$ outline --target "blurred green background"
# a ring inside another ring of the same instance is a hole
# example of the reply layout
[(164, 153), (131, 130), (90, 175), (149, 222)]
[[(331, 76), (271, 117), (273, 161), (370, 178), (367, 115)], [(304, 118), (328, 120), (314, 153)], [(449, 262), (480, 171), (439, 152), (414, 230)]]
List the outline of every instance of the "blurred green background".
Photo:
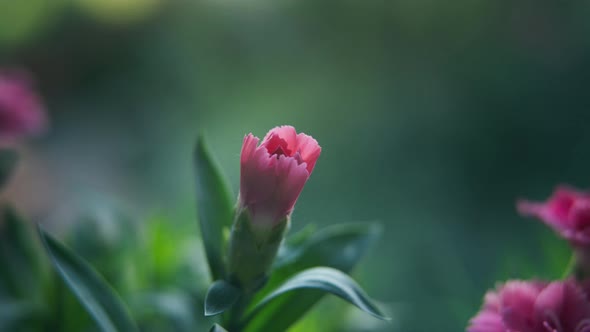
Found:
[[(516, 197), (544, 199), (558, 182), (588, 188), (590, 133), (590, 5), (587, 1), (511, 0), (461, 0), (445, 2), (429, 0), (365, 1), (339, 0), (198, 0), (36, 0), (18, 1), (0, 0), (0, 67), (25, 67), (35, 75), (52, 120), (49, 134), (23, 148), (24, 158), (5, 196), (24, 214), (62, 233), (85, 222), (81, 215), (113, 206), (145, 225), (161, 217), (177, 234), (159, 239), (173, 246), (166, 252), (145, 250), (145, 256), (179, 260), (174, 247), (180, 235), (197, 241), (191, 156), (197, 134), (203, 132), (237, 195), (239, 176), (239, 153), (244, 133), (262, 136), (275, 125), (290, 124), (316, 138), (324, 150), (292, 217), (294, 231), (310, 223), (321, 225), (351, 221), (379, 221), (384, 225), (382, 237), (353, 274), (371, 295), (383, 304), (394, 319), (390, 325), (378, 322), (330, 297), (298, 327), (303, 331), (356, 331), (371, 325), (376, 331), (461, 331), (478, 309), (485, 290), (508, 278), (559, 278), (569, 256), (567, 246), (541, 224), (518, 217), (514, 205)], [(188, 260), (203, 259), (196, 249)]]

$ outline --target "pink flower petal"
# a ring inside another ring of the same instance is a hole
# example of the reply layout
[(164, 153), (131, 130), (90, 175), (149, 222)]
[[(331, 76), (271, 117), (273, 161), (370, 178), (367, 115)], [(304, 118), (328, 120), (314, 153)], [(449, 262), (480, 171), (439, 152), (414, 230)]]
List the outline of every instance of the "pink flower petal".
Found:
[(549, 284), (536, 281), (510, 281), (498, 287), (497, 291), (493, 291), (486, 294), (483, 308), (470, 322), (467, 332), (576, 332), (585, 331), (590, 327), (590, 303), (581, 287), (572, 280), (567, 281), (557, 281)]
[(261, 145), (266, 146), (269, 151), (269, 153), (273, 153), (280, 140), (284, 141), (283, 145), (287, 148), (288, 152), (287, 156), (291, 157), (297, 150), (297, 133), (292, 126), (280, 126), (272, 129), (268, 132), (262, 141)]
[(576, 190), (566, 186), (559, 186), (554, 192), (552, 196), (545, 202), (533, 202), (522, 200), (517, 203), (518, 210), (522, 215), (535, 217), (541, 220), (557, 232), (575, 246), (590, 246), (590, 194)]
[(517, 331), (532, 331), (535, 327), (535, 316), (534, 318), (535, 300), (539, 293), (538, 289), (529, 283), (516, 281), (508, 283), (505, 285), (501, 292), (501, 306), (500, 313), (505, 324), (508, 328)]
[(470, 321), (470, 325), (467, 329), (468, 332), (505, 332), (506, 330), (503, 322), (501, 317), (498, 313), (494, 312), (482, 311)]
[(315, 166), (315, 164), (321, 153), (321, 148), (315, 139), (312, 137), (302, 133), (297, 135), (297, 142), (298, 150), (303, 160), (307, 165), (307, 171), (311, 174)]

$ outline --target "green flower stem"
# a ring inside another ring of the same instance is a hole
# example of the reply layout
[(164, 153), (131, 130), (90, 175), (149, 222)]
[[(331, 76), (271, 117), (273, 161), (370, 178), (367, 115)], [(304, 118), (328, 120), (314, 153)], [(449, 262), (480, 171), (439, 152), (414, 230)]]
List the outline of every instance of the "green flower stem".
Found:
[(576, 268), (576, 257), (575, 253), (573, 253), (570, 258), (566, 267), (566, 268), (562, 274), (561, 279), (566, 279), (573, 273)]
[(228, 262), (229, 274), (229, 281), (234, 284), (240, 287), (246, 294), (253, 293), (262, 287), (265, 283), (268, 277), (269, 272), (283, 238), (289, 222), (288, 218), (273, 226), (258, 226), (252, 222), (247, 210), (243, 210), (238, 212), (230, 237)]
[(230, 236), (228, 255), (228, 281), (241, 289), (243, 293), (238, 301), (224, 317), (224, 325), (232, 332), (241, 330), (240, 323), (244, 314), (256, 292), (263, 287), (267, 281), (270, 270), (289, 224), (289, 217), (275, 225), (258, 225), (253, 222), (248, 211), (244, 209), (237, 212)]
[(254, 293), (244, 293), (238, 301), (232, 308), (225, 317), (223, 325), (227, 327), (229, 331), (236, 332), (242, 331), (241, 324), (242, 318), (245, 312), (253, 298)]

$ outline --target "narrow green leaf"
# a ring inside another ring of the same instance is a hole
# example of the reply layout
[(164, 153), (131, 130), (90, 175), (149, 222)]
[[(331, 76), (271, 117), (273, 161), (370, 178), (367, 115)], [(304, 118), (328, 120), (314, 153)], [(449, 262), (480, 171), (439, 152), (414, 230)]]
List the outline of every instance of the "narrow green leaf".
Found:
[(224, 280), (218, 280), (211, 285), (206, 295), (204, 312), (205, 316), (213, 316), (224, 312), (232, 307), (238, 300), (242, 294), (241, 290), (228, 282)]
[[(369, 314), (379, 319), (388, 320), (373, 303), (356, 282), (346, 274), (336, 269), (325, 267), (316, 267), (299, 273), (288, 280), (259, 303), (250, 314), (250, 317), (254, 317), (270, 303), (274, 300), (279, 298), (283, 295), (295, 291), (308, 290), (312, 290), (329, 293), (341, 298)], [(279, 325), (273, 325), (273, 330), (282, 331), (289, 326)], [(290, 316), (288, 309), (280, 315)]]
[(12, 150), (4, 149), (0, 149), (0, 190), (5, 185), (11, 173), (17, 162), (18, 156), (16, 152)]
[(65, 283), (76, 296), (80, 302), (93, 318), (102, 331), (106, 332), (117, 331), (125, 332), (137, 331), (137, 327), (131, 318), (125, 305), (113, 289), (108, 284), (89, 264), (47, 233), (39, 226), (39, 233), (54, 266)]
[[(362, 257), (368, 248), (378, 237), (381, 232), (381, 226), (376, 223), (351, 223), (330, 226), (319, 230), (304, 241), (298, 241), (294, 244), (289, 245), (289, 240), (280, 254), (268, 284), (257, 294), (253, 303), (257, 303), (291, 277), (297, 273), (316, 266), (325, 266), (338, 269), (346, 273), (350, 272)], [(270, 329), (280, 330), (285, 329), (302, 317), (309, 309), (323, 297), (324, 293), (318, 292), (291, 292), (268, 304), (253, 317), (245, 330), (250, 331), (262, 331)]]
[(15, 211), (9, 207), (0, 207), (0, 267), (0, 293), (4, 292), (9, 295), (19, 298), (26, 298), (30, 300), (38, 299), (42, 294), (42, 286), (44, 282), (45, 272), (41, 259), (41, 247), (31, 225), (26, 221), (19, 217)]
[(32, 329), (32, 323), (42, 315), (42, 310), (37, 306), (32, 303), (14, 299), (7, 300), (3, 298), (0, 302), (0, 321), (0, 331), (28, 331)]
[[(360, 259), (370, 244), (376, 240), (381, 232), (381, 226), (376, 223), (349, 223), (329, 226), (317, 231), (303, 241), (301, 240), (295, 241), (287, 240), (287, 245), (281, 250), (280, 254), (275, 263), (275, 269), (273, 275), (275, 279), (282, 278), (281, 282), (290, 276), (298, 272), (314, 266), (328, 266), (341, 270), (348, 273)], [(301, 234), (296, 234), (297, 237), (301, 237)]]
[(228, 332), (228, 331), (219, 325), (218, 324), (214, 324), (210, 330), (208, 331), (211, 332)]
[(225, 273), (225, 269), (223, 261), (225, 244), (223, 233), (224, 228), (230, 228), (233, 220), (233, 208), (232, 201), (223, 176), (218, 167), (211, 157), (203, 138), (199, 138), (197, 142), (194, 157), (194, 161), (196, 180), (196, 194), (197, 212), (206, 254), (213, 280), (223, 279)]

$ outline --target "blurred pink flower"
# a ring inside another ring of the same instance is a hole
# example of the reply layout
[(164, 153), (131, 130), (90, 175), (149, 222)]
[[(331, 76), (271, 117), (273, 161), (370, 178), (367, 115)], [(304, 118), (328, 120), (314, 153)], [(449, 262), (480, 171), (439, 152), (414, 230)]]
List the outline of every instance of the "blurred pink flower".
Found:
[(483, 307), (479, 313), (470, 321), (470, 325), (467, 329), (468, 332), (590, 332), (590, 303), (581, 288), (572, 280), (547, 283), (535, 281), (509, 281), (497, 287), (495, 291), (490, 291), (485, 295)]
[(533, 216), (539, 218), (575, 246), (580, 247), (585, 247), (590, 246), (590, 193), (579, 191), (565, 186), (561, 186), (556, 189), (551, 197), (545, 203), (533, 202), (522, 200), (517, 203), (518, 210), (522, 215), (529, 216)]
[(251, 134), (245, 136), (241, 153), (241, 170), (239, 203), (241, 208), (247, 208), (252, 218), (253, 222), (259, 225), (274, 225), (282, 220), (290, 214), (305, 184), (312, 172), (321, 150), (316, 140), (305, 134), (296, 132), (295, 128), (291, 126), (282, 126), (271, 129), (258, 147), (259, 139)]
[(25, 73), (18, 71), (13, 70), (9, 71), (0, 71), (0, 141), (5, 142), (12, 142), (29, 136), (33, 136), (39, 134), (45, 129), (47, 122), (45, 111), (40, 98), (32, 88), (31, 80)]

